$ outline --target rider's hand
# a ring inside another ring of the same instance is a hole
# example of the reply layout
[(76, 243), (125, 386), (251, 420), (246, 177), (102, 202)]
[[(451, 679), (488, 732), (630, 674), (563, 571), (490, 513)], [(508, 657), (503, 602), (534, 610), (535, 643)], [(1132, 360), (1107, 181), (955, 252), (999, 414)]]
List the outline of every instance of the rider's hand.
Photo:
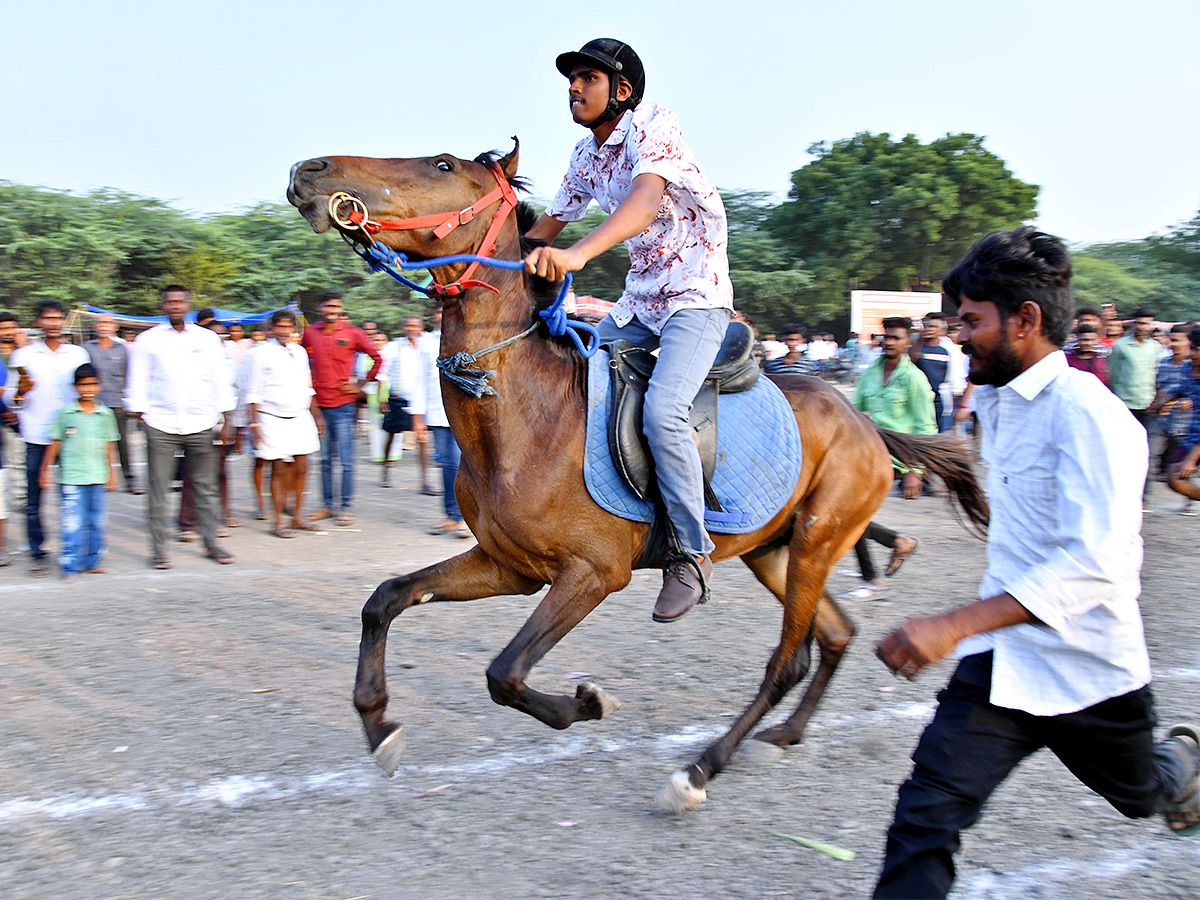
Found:
[(582, 255), (569, 248), (557, 248), (546, 246), (534, 249), (524, 260), (526, 271), (553, 282), (562, 281), (568, 273), (582, 269), (586, 262)]

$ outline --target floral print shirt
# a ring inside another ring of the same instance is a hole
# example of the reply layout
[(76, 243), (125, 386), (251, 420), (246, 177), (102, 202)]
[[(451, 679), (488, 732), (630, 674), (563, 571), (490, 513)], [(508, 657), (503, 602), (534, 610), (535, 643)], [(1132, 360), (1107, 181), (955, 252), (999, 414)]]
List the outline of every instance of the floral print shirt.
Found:
[(660, 176), (668, 183), (656, 218), (645, 231), (625, 241), (631, 264), (621, 299), (610, 313), (616, 325), (626, 325), (635, 317), (657, 334), (674, 311), (687, 308), (733, 308), (733, 293), (728, 271), (726, 214), (718, 191), (698, 164), (684, 140), (674, 113), (664, 107), (643, 101), (637, 108), (625, 112), (607, 141), (599, 147), (590, 133), (575, 146), (566, 176), (546, 212), (558, 221), (575, 221), (582, 217), (592, 199), (609, 215), (631, 194), (633, 179), (647, 173)]

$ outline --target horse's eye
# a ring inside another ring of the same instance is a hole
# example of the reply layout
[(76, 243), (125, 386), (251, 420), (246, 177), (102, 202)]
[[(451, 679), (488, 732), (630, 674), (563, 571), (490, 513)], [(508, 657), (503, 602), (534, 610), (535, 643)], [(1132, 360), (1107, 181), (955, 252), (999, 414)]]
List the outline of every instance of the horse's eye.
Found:
[(449, 172), (453, 171), (453, 165), (448, 161), (443, 159), (439, 159), (434, 162), (434, 166), (442, 172)]

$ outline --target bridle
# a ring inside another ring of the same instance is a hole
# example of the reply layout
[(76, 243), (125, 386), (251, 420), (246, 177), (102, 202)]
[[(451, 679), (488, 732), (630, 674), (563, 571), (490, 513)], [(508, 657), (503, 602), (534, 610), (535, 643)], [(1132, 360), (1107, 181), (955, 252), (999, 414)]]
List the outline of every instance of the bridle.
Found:
[[(518, 204), (516, 194), (498, 164), (489, 164), (498, 186), (462, 210), (413, 217), (392, 221), (371, 219), (364, 201), (343, 190), (330, 195), (328, 201), (329, 214), (342, 231), (343, 238), (374, 268), (380, 255), (369, 251), (381, 246), (374, 236), (384, 231), (401, 231), (431, 228), (434, 239), (442, 240), (458, 227), (473, 221), (479, 212), (499, 201), (485, 236), (472, 256), (491, 259), (504, 223)], [(470, 288), (479, 287), (500, 293), (493, 285), (470, 277), (483, 260), (474, 259), (456, 281), (443, 285), (434, 281), (427, 287), (421, 287), (405, 279), (406, 285), (427, 295), (455, 296)], [(362, 251), (344, 233), (361, 230), (370, 247), (368, 251)]]

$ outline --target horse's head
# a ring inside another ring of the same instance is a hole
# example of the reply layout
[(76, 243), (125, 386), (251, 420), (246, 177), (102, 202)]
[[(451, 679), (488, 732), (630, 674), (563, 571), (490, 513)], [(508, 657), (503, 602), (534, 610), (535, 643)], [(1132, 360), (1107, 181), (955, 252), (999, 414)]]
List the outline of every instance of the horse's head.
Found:
[[(371, 240), (353, 220), (364, 216), (375, 223), (403, 223), (407, 220), (444, 214), (442, 229), (431, 223), (420, 227), (378, 231), (373, 238), (417, 260), (452, 254), (475, 252), (487, 231), (498, 199), (480, 208), (479, 201), (498, 187), (493, 166), (498, 166), (509, 182), (516, 177), (519, 144), (510, 153), (494, 161), (487, 155), (469, 161), (446, 154), (422, 158), (384, 159), (343, 156), (318, 157), (293, 165), (287, 197), (318, 234), (332, 227), (351, 239), (366, 245)], [(459, 218), (453, 218), (474, 205), (473, 211)], [(336, 197), (331, 210), (330, 197)]]

